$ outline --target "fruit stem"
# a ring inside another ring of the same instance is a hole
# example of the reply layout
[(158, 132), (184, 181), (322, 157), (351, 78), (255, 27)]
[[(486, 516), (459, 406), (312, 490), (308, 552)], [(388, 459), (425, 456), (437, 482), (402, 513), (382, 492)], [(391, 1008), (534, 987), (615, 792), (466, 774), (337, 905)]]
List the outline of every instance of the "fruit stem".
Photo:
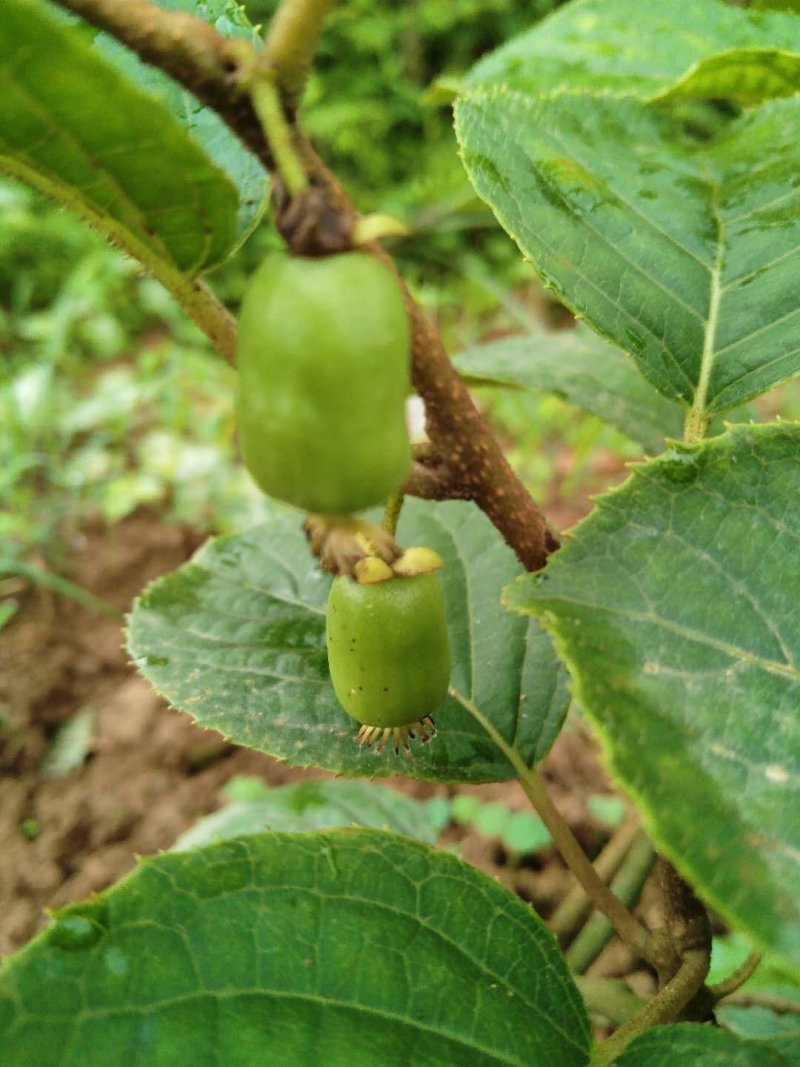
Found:
[(405, 494), (402, 490), (398, 490), (387, 501), (381, 523), (382, 528), (393, 536), (395, 535), (400, 515), (405, 498)]
[(286, 117), (278, 88), (270, 75), (259, 72), (254, 75), (250, 86), (250, 90), (254, 108), (262, 125), (278, 170), (291, 197), (295, 198), (308, 187), (308, 179), (301, 161), (294, 147), (292, 129)]

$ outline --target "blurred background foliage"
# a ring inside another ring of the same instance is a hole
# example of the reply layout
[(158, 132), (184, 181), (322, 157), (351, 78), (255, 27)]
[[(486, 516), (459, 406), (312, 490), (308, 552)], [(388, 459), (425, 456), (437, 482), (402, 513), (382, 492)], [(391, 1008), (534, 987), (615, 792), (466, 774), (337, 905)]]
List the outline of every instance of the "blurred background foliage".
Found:
[[(89, 517), (113, 523), (144, 505), (156, 508), (164, 519), (212, 532), (229, 532), (259, 520), (262, 499), (237, 461), (233, 417), (234, 371), (220, 360), (159, 285), (82, 223), (20, 184), (0, 178), (0, 594), (4, 578), (31, 564), (57, 574), (69, 553), (71, 537)], [(438, 323), (451, 350), (525, 328), (532, 318), (554, 326), (571, 320), (541, 289), (527, 264), (471, 190), (456, 152), (446, 86), (482, 54), (559, 6), (555, 0), (352, 0), (333, 6), (306, 99), (305, 124), (362, 211), (380, 210), (405, 221), (411, 236), (391, 241), (391, 250), (421, 303)], [(603, 488), (639, 450), (617, 432), (549, 395), (486, 389), (478, 393), (523, 479), (544, 504)], [(234, 311), (248, 276), (277, 237), (267, 220), (231, 261), (213, 274), (211, 284)], [(278, 0), (250, 0), (246, 5), (253, 22), (266, 23)]]

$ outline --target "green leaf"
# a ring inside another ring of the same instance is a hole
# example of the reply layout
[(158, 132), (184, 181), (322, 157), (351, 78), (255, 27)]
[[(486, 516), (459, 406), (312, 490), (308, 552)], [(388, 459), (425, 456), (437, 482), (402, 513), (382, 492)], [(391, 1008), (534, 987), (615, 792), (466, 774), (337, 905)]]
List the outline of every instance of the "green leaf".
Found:
[(626, 98), (565, 95), (535, 101), (515, 93), (497, 92), (464, 98), (456, 107), (457, 129), (470, 179), (550, 287), (598, 332), (629, 353), (650, 382), (665, 395), (691, 406), (699, 419), (725, 411), (800, 373), (799, 315), (796, 278), (800, 237), (800, 98), (772, 102), (734, 122), (710, 144), (691, 139), (670, 112)]
[(107, 60), (100, 56), (80, 30), (50, 18), (38, 3), (27, 0), (4, 0), (0, 40), (0, 168), (25, 181), (80, 213), (147, 266), (159, 261), (192, 276), (224, 260), (235, 240), (237, 199), (233, 185), (167, 110), (130, 84)]
[[(228, 175), (238, 191), (239, 203), (237, 226), (237, 242), (244, 240), (261, 218), (266, 205), (268, 175), (259, 161), (211, 108), (203, 106), (190, 92), (156, 68), (141, 61), (138, 56), (109, 35), (102, 33), (96, 36), (96, 47), (106, 56), (139, 88), (158, 99), (184, 126), (218, 166)], [(201, 17), (224, 36), (243, 38), (259, 50), (262, 46), (261, 38), (249, 22), (245, 9), (237, 0), (154, 0), (157, 6), (166, 10), (185, 12)]]
[(464, 87), (502, 85), (531, 94), (548, 93), (562, 86), (572, 89), (610, 90), (647, 97), (658, 94), (686, 74), (689, 69), (720, 52), (736, 49), (783, 49), (797, 51), (800, 40), (796, 19), (789, 15), (773, 14), (758, 15), (715, 0), (672, 0), (668, 3), (640, 3), (636, 0), (578, 0), (560, 7), (554, 14), (480, 60), (464, 79)]
[(740, 48), (714, 55), (696, 64), (676, 83), (655, 98), (660, 100), (701, 99), (732, 99), (744, 105), (753, 105), (768, 99), (793, 95), (800, 90), (800, 54), (776, 49), (744, 49)]
[(585, 1067), (591, 1037), (583, 1003), (551, 936), (534, 912), (502, 887), (454, 857), (386, 833), (343, 830), (313, 835), (262, 835), (144, 861), (135, 873), (101, 897), (58, 913), (43, 934), (5, 965), (0, 980), (0, 1027), (5, 1067), (126, 1067), (135, 1062), (152, 1067), (178, 1067), (190, 1062), (238, 1067), (271, 1064), (336, 1067), (453, 1067), (454, 1063), (478, 1067)]
[(494, 384), (541, 390), (552, 393), (611, 424), (652, 453), (663, 450), (665, 436), (680, 436), (682, 420), (680, 407), (657, 394), (650, 388), (632, 362), (617, 348), (608, 344), (590, 330), (580, 327), (575, 330), (566, 330), (527, 337), (512, 337), (474, 347), (456, 357), (455, 365), (468, 384)]
[(266, 829), (297, 832), (327, 829), (339, 826), (356, 826), (393, 831), (434, 845), (438, 834), (427, 814), (426, 804), (393, 790), (368, 783), (339, 780), (309, 781), (266, 790), (256, 799), (234, 801), (200, 821), (177, 840), (173, 850), (181, 851), (236, 836), (257, 833)]
[(735, 1067), (794, 1067), (797, 1063), (792, 1046), (788, 1041), (748, 1041), (718, 1028), (693, 1024), (682, 1024), (652, 1029), (634, 1039), (615, 1062), (615, 1067)]
[(800, 731), (796, 715), (800, 693), (800, 632), (797, 627), (800, 573), (795, 565), (800, 539), (800, 425), (741, 426), (698, 447), (681, 446), (638, 468), (622, 487), (605, 496), (541, 574), (521, 579), (506, 591), (506, 603), (513, 609), (540, 614), (575, 678), (577, 698), (604, 738), (613, 770), (637, 802), (655, 842), (723, 916), (797, 969), (800, 953), (800, 829), (795, 800), (800, 773)]
[[(411, 757), (359, 747), (355, 741), (356, 725), (338, 705), (329, 681), (324, 635), (324, 610), (330, 579), (316, 568), (294, 514), (236, 536), (209, 542), (188, 564), (152, 585), (138, 601), (129, 624), (129, 648), (144, 676), (176, 706), (189, 713), (203, 726), (216, 728), (239, 743), (268, 752), (295, 765), (315, 765), (353, 776), (367, 777), (397, 774), (429, 780), (479, 782), (509, 779), (514, 771), (457, 697), (449, 696), (434, 716), (439, 733), (429, 744), (415, 747)], [(501, 587), (523, 570), (487, 518), (476, 507), (463, 503), (432, 504), (410, 500), (403, 509), (398, 535), (402, 545), (424, 544), (438, 551), (446, 562), (440, 576), (444, 589), (454, 664), (451, 686), (479, 708), (530, 763), (543, 757), (560, 729), (568, 701), (565, 677), (547, 636), (534, 620), (522, 620), (502, 611), (499, 600)]]
[(791, 1035), (783, 1035), (763, 1043), (767, 1048), (778, 1053), (785, 1058), (786, 1067), (795, 1067), (800, 1061), (800, 1034), (795, 1034)]

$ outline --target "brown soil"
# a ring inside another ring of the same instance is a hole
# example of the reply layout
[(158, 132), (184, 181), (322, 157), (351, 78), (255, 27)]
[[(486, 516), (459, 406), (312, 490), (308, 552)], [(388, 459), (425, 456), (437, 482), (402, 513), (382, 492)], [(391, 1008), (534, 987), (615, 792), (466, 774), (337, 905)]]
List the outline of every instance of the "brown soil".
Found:
[[(220, 788), (235, 774), (256, 774), (274, 785), (324, 773), (293, 770), (264, 755), (229, 744), (217, 733), (198, 729), (186, 716), (169, 709), (125, 660), (120, 622), (34, 587), (17, 594), (23, 605), (11, 623), (0, 633), (0, 751), (0, 954), (10, 953), (30, 938), (46, 919), (45, 910), (78, 900), (115, 882), (135, 865), (135, 856), (168, 848), (183, 830), (220, 804)], [(124, 613), (145, 583), (181, 564), (200, 543), (197, 535), (166, 526), (153, 514), (139, 513), (113, 528), (90, 527), (70, 549), (70, 577)], [(555, 799), (590, 854), (598, 852), (608, 834), (586, 813), (587, 796), (608, 789), (590, 740), (580, 731), (565, 731), (544, 766)], [(510, 857), (496, 840), (460, 828), (447, 831), (448, 840), (458, 840), (463, 857), (498, 878), (548, 916), (572, 881), (552, 852), (522, 860)], [(87, 707), (94, 713), (94, 733), (90, 754), (82, 766), (59, 778), (46, 778), (39, 770), (57, 727)], [(522, 810), (529, 806), (517, 784), (509, 783), (460, 790)], [(440, 787), (398, 779), (389, 783), (419, 797), (450, 791)], [(35, 820), (39, 833), (31, 839), (20, 830), (27, 820)]]

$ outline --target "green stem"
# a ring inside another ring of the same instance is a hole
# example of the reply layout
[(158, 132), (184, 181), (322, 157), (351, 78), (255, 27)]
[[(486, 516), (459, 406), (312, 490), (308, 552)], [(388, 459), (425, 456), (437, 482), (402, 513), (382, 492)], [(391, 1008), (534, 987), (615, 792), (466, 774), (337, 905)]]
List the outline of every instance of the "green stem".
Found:
[[(625, 819), (593, 862), (598, 876), (606, 883), (610, 882), (623, 862), (639, 832), (639, 818), (637, 814), (631, 814)], [(548, 923), (551, 930), (562, 942), (566, 942), (585, 921), (593, 907), (579, 884), (572, 888), (551, 917)]]
[(253, 105), (262, 125), (278, 170), (292, 199), (308, 187), (308, 180), (302, 163), (294, 147), (292, 129), (286, 118), (278, 89), (274, 82), (265, 74), (255, 73), (250, 88)]
[(397, 526), (405, 498), (405, 493), (401, 490), (393, 494), (387, 501), (381, 523), (382, 528), (393, 536), (396, 534)]
[[(638, 900), (645, 881), (653, 865), (655, 854), (650, 842), (644, 834), (640, 832), (629, 853), (610, 885), (611, 892), (628, 907), (633, 907)], [(599, 955), (613, 934), (613, 928), (605, 915), (594, 913), (570, 946), (565, 955), (571, 970), (577, 973), (583, 973)]]
[(737, 991), (755, 972), (764, 956), (758, 952), (752, 952), (739, 967), (725, 979), (709, 987), (709, 991), (716, 1002)]
[(590, 1014), (600, 1017), (617, 1026), (621, 1026), (627, 1023), (640, 1012), (645, 1002), (633, 992), (624, 980), (620, 979), (576, 976), (575, 981)]
[(507, 743), (492, 723), (473, 702), (456, 690), (451, 690), (451, 694), (476, 720), (512, 765), (523, 789), (535, 810), (550, 832), (552, 838), (563, 859), (596, 907), (606, 915), (621, 939), (642, 956), (647, 950), (648, 932), (622, 903), (614, 895), (609, 888), (600, 878), (569, 827), (565, 822), (552, 801), (536, 769), (527, 766), (517, 749)]
[(299, 100), (305, 85), (316, 45), (333, 0), (282, 0), (271, 22), (266, 39), (265, 58), (268, 65), (275, 72), (277, 84), (286, 100), (293, 105)]
[(613, 1034), (610, 1038), (596, 1046), (589, 1067), (606, 1067), (615, 1060), (634, 1037), (652, 1027), (678, 1020), (683, 1009), (701, 989), (708, 971), (710, 960), (708, 952), (703, 949), (691, 949), (686, 953), (676, 974), (653, 999), (649, 1001), (637, 1015)]

